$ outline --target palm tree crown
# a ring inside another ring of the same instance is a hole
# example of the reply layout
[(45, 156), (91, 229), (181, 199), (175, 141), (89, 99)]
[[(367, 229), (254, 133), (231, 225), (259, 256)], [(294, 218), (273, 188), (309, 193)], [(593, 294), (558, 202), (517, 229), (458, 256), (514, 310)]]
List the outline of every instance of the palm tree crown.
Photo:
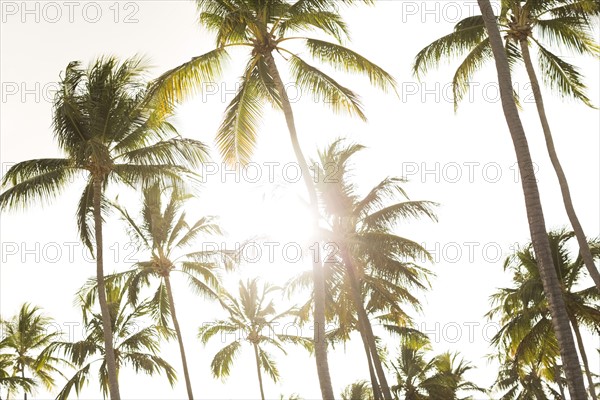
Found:
[[(552, 328), (550, 311), (543, 287), (536, 258), (531, 243), (508, 257), (505, 262), (505, 269), (512, 274), (513, 287), (501, 289), (491, 297), (493, 308), (487, 315), (491, 318), (499, 316), (502, 327), (492, 340), (501, 355), (500, 362), (509, 367), (504, 368), (506, 377), (516, 376), (525, 377), (554, 380), (554, 373), (560, 361), (560, 354), (556, 336)], [(555, 268), (561, 284), (562, 294), (587, 375), (591, 392), (594, 384), (590, 372), (584, 345), (581, 336), (581, 327), (587, 328), (596, 334), (600, 334), (600, 312), (598, 308), (600, 294), (594, 286), (589, 287), (581, 286), (585, 275), (585, 266), (581, 255), (573, 258), (569, 249), (569, 243), (574, 237), (574, 233), (564, 230), (558, 230), (548, 233)], [(600, 245), (598, 240), (591, 240), (589, 245), (595, 260), (600, 259)]]
[(113, 204), (127, 224), (130, 237), (149, 253), (149, 260), (137, 262), (133, 269), (110, 277), (117, 279), (126, 278), (128, 283), (128, 298), (131, 304), (136, 305), (141, 287), (152, 284), (151, 279), (159, 281), (155, 294), (148, 304), (151, 308), (151, 314), (160, 328), (167, 328), (173, 325), (179, 344), (186, 386), (190, 400), (194, 398), (181, 331), (174, 302), (174, 295), (170, 279), (172, 273), (183, 274), (187, 279), (193, 291), (213, 300), (217, 298), (217, 291), (220, 286), (216, 267), (222, 264), (227, 265), (224, 252), (206, 251), (196, 251), (185, 254), (179, 254), (191, 245), (197, 245), (196, 241), (203, 236), (221, 233), (221, 229), (214, 221), (214, 217), (202, 217), (192, 224), (187, 224), (185, 211), (181, 210), (190, 196), (172, 188), (167, 202), (163, 205), (164, 190), (157, 183), (143, 189), (143, 206), (140, 213), (141, 221), (135, 221), (126, 210), (117, 204)]
[(0, 342), (0, 362), (3, 372), (5, 385), (9, 388), (9, 395), (12, 390), (21, 387), (25, 393), (25, 400), (32, 389), (41, 382), (46, 388), (51, 389), (55, 386), (55, 374), (63, 375), (56, 365), (64, 361), (58, 358), (44, 355), (44, 351), (61, 333), (53, 330), (51, 326), (52, 319), (42, 314), (41, 309), (26, 303), (21, 306), (19, 313), (10, 320), (2, 321), (3, 338)]
[(401, 344), (396, 362), (392, 364), (395, 371), (397, 384), (391, 387), (398, 397), (408, 400), (434, 400), (441, 399), (456, 400), (460, 399), (465, 400), (473, 399), (473, 396), (458, 397), (466, 392), (474, 392), (485, 393), (484, 389), (466, 379), (465, 374), (474, 367), (463, 359), (458, 359), (458, 354), (446, 352), (436, 356), (427, 361), (425, 359), (427, 352), (431, 349), (429, 343), (421, 342), (422, 343)]
[[(164, 374), (171, 386), (177, 381), (175, 369), (159, 355), (161, 337), (172, 332), (167, 332), (162, 328), (155, 325), (148, 325), (146, 322), (152, 308), (148, 301), (143, 301), (133, 307), (127, 300), (127, 286), (117, 284), (113, 279), (106, 282), (107, 296), (113, 334), (113, 345), (117, 368), (117, 372), (124, 367), (131, 367), (137, 372), (142, 372), (148, 375), (157, 375)], [(46, 350), (47, 354), (61, 353), (78, 368), (59, 393), (56, 399), (63, 400), (70, 398), (73, 389), (78, 395), (90, 379), (93, 366), (99, 363), (98, 370), (99, 382), (104, 398), (107, 398), (109, 391), (109, 383), (105, 348), (103, 344), (103, 332), (102, 315), (96, 311), (97, 285), (96, 279), (92, 279), (78, 292), (77, 301), (81, 307), (85, 331), (81, 340), (72, 342), (55, 341)]]
[[(293, 47), (287, 47), (288, 42), (301, 42), (317, 62), (331, 65), (339, 70), (366, 75), (374, 86), (384, 89), (395, 86), (393, 78), (381, 68), (355, 52), (341, 45), (342, 41), (348, 38), (348, 28), (338, 12), (338, 1), (312, 1), (300, 0), (293, 3), (281, 0), (235, 0), (226, 2), (197, 0), (201, 24), (216, 35), (216, 48), (165, 73), (157, 79), (152, 93), (166, 111), (199, 89), (202, 83), (218, 81), (229, 55), (228, 48), (235, 46), (245, 46), (251, 51), (236, 95), (227, 108), (225, 116), (217, 134), (217, 146), (226, 160), (230, 162), (248, 162), (252, 155), (258, 133), (257, 129), (264, 102), (282, 109), (282, 99), (277, 86), (280, 78), (275, 70), (273, 54), (279, 54), (289, 64), (291, 78), (301, 90), (317, 95), (336, 112), (343, 111), (365, 119), (363, 108), (357, 95), (328, 75), (304, 60)], [(308, 31), (314, 31), (333, 38), (337, 43), (301, 36)]]
[(142, 79), (146, 70), (141, 59), (133, 58), (120, 63), (115, 58), (100, 58), (88, 68), (82, 68), (79, 62), (71, 62), (66, 70), (55, 99), (53, 126), (55, 139), (61, 151), (65, 154), (65, 158), (31, 160), (17, 163), (8, 170), (2, 181), (2, 185), (9, 188), (0, 195), (0, 208), (23, 207), (37, 201), (47, 201), (61, 193), (74, 178), (81, 175), (88, 179), (78, 205), (77, 220), (82, 242), (92, 249), (92, 234), (89, 224), (93, 208), (94, 180), (101, 183), (100, 189), (104, 191), (109, 183), (124, 183), (128, 185), (136, 185), (153, 178), (181, 183), (181, 177), (192, 176), (188, 167), (196, 168), (207, 156), (206, 147), (198, 141), (180, 138), (175, 129), (164, 117), (157, 118), (154, 105), (146, 100), (146, 86)]
[[(529, 44), (534, 44), (538, 50), (538, 62), (544, 81), (561, 95), (575, 98), (591, 106), (591, 102), (585, 93), (585, 87), (581, 74), (576, 67), (550, 50), (550, 46), (558, 46), (578, 54), (599, 56), (600, 49), (594, 38), (590, 19), (600, 13), (600, 4), (595, 0), (555, 0), (549, 1), (525, 0), (502, 0), (501, 12), (498, 18), (500, 32), (504, 35), (506, 52), (511, 68), (523, 57), (518, 43), (524, 38)], [(453, 32), (433, 42), (421, 50), (415, 58), (413, 72), (419, 76), (440, 65), (445, 58), (460, 57), (466, 53), (453, 77), (453, 88), (455, 107), (463, 99), (476, 72), (493, 57), (489, 40), (482, 15), (475, 15), (459, 21), (455, 26)]]
[(275, 328), (283, 318), (297, 315), (296, 310), (293, 308), (277, 314), (273, 300), (268, 298), (279, 288), (266, 283), (260, 287), (257, 277), (246, 282), (240, 281), (239, 286), (239, 294), (237, 298), (224, 291), (220, 293), (220, 303), (230, 316), (225, 320), (220, 320), (200, 327), (198, 336), (205, 345), (213, 336), (220, 334), (235, 334), (235, 340), (219, 351), (214, 357), (211, 364), (212, 373), (215, 377), (226, 378), (230, 373), (231, 367), (241, 348), (244, 341), (252, 345), (254, 351), (261, 396), (264, 400), (264, 391), (262, 381), (262, 371), (266, 372), (276, 383), (280, 376), (277, 366), (265, 346), (276, 348), (286, 354), (284, 343), (298, 344), (304, 346), (307, 350), (312, 351), (313, 345), (311, 340), (303, 337), (276, 332)]

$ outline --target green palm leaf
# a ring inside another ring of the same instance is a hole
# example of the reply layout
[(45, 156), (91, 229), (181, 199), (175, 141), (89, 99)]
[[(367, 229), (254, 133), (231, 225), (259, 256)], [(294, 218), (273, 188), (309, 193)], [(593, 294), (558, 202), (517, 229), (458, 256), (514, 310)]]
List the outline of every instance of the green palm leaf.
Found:
[(547, 84), (562, 96), (572, 97), (580, 100), (590, 107), (595, 107), (585, 93), (586, 86), (583, 82), (583, 78), (581, 74), (575, 66), (563, 60), (548, 50), (536, 41), (538, 45), (539, 63), (543, 73), (542, 78), (546, 84)]
[(332, 78), (314, 67), (308, 64), (300, 58), (296, 56), (291, 56), (289, 61), (290, 65), (290, 71), (295, 82), (302, 89), (319, 96), (321, 101), (331, 107), (333, 111), (338, 113), (343, 111), (351, 115), (357, 116), (363, 120), (366, 120), (359, 98), (354, 92), (344, 87)]
[(313, 57), (321, 62), (329, 64), (335, 68), (342, 71), (364, 75), (368, 77), (371, 84), (380, 89), (385, 91), (389, 88), (395, 88), (396, 83), (393, 77), (383, 69), (359, 54), (343, 46), (332, 43), (314, 39), (306, 39), (306, 45)]
[(264, 369), (274, 382), (278, 382), (280, 377), (279, 372), (274, 362), (269, 354), (263, 350), (259, 348), (259, 358), (261, 367)]
[(241, 343), (237, 340), (223, 347), (214, 357), (211, 363), (211, 369), (213, 376), (221, 378), (225, 378), (230, 375), (230, 370), (234, 360), (237, 356), (241, 348)]
[(436, 40), (419, 52), (415, 58), (413, 69), (413, 73), (418, 77), (425, 74), (432, 68), (437, 66), (443, 58), (450, 58), (458, 56), (463, 53), (471, 50), (486, 38), (486, 30), (481, 16), (471, 16), (460, 21), (456, 24), (452, 33)]
[(262, 104), (260, 96), (259, 83), (257, 77), (253, 72), (253, 66), (251, 65), (247, 75), (243, 78), (236, 95), (227, 108), (223, 121), (217, 132), (216, 143), (219, 150), (226, 162), (233, 164), (237, 161), (244, 163), (249, 162), (254, 151), (260, 118), (262, 113)]
[(218, 81), (223, 69), (225, 63), (229, 57), (227, 51), (221, 48), (218, 48), (200, 56), (192, 58), (189, 62), (183, 64), (164, 73), (154, 81), (148, 94), (150, 99), (160, 105), (158, 111), (164, 114), (168, 114), (172, 111), (176, 104), (180, 103), (192, 95), (198, 92), (198, 88), (203, 84), (213, 83)]

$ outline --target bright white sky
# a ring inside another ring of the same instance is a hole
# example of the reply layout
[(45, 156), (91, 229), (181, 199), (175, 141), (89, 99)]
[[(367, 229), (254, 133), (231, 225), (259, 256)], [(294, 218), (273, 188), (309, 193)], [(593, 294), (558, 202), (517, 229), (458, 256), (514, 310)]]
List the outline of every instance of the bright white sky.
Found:
[[(337, 137), (346, 137), (369, 147), (355, 159), (355, 178), (366, 191), (386, 176), (405, 176), (411, 181), (405, 186), (411, 198), (440, 202), (438, 223), (415, 221), (400, 226), (397, 233), (423, 243), (435, 256), (433, 291), (419, 294), (425, 308), (421, 316), (414, 312), (420, 328), (430, 334), (436, 351), (458, 350), (478, 367), (469, 377), (488, 388), (497, 373), (484, 357), (491, 352), (487, 341), (497, 330), (482, 317), (489, 308), (488, 297), (496, 288), (509, 283), (501, 267), (513, 244), (529, 241), (521, 184), (517, 181), (514, 151), (501, 111), (492, 64), (477, 76), (471, 95), (454, 115), (449, 85), (455, 64), (427, 76), (421, 84), (410, 74), (413, 57), (422, 47), (451, 30), (453, 23), (477, 10), (475, 0), (452, 2), (417, 2), (381, 1), (375, 8), (357, 7), (342, 11), (352, 31), (351, 47), (391, 72), (397, 80), (400, 98), (373, 90), (364, 80), (343, 76), (340, 80), (362, 95), (369, 123), (362, 123), (344, 116), (333, 116), (327, 108), (305, 96), (294, 104), (302, 146), (310, 157)], [(87, 63), (105, 53), (124, 58), (139, 54), (150, 57), (154, 76), (212, 48), (213, 39), (198, 26), (193, 1), (158, 1), (38, 2), (2, 1), (1, 56), (2, 107), (0, 121), (2, 171), (21, 160), (58, 156), (51, 129), (51, 93), (66, 65), (74, 59)], [(73, 293), (96, 271), (77, 239), (74, 212), (82, 184), (75, 181), (71, 189), (47, 207), (2, 214), (1, 235), (2, 253), (0, 312), (4, 318), (14, 314), (24, 301), (40, 305), (65, 328), (79, 321), (79, 313), (73, 305)], [(282, 115), (266, 112), (256, 155), (256, 163), (279, 162), (274, 168), (277, 184), (270, 184), (265, 167), (261, 183), (236, 183), (233, 177), (210, 176), (197, 201), (188, 210), (191, 216), (218, 214), (232, 241), (263, 233), (282, 238), (281, 243), (306, 236), (305, 213), (295, 193), (304, 195), (302, 184), (287, 184), (282, 177), (283, 165), (293, 159)], [(599, 235), (599, 113), (573, 101), (560, 101), (545, 91), (547, 108), (559, 154), (569, 180), (579, 217), (588, 236)], [(226, 384), (210, 377), (209, 363), (219, 346), (218, 339), (204, 349), (196, 338), (197, 327), (221, 314), (216, 307), (188, 293), (185, 284), (176, 283), (176, 297), (197, 398), (258, 398), (258, 390), (251, 352), (243, 353)], [(240, 72), (245, 52), (234, 53), (217, 92), (201, 96), (181, 107), (174, 120), (181, 134), (210, 144)], [(549, 163), (526, 77), (519, 73), (513, 78), (524, 103), (523, 119), (535, 164), (548, 228), (567, 225), (556, 180)], [(283, 382), (276, 384), (265, 378), (267, 397), (298, 393), (307, 399), (320, 397), (313, 360), (301, 351), (291, 351), (287, 357), (278, 355)], [(330, 351), (332, 378), (337, 394), (350, 382), (368, 377), (359, 340)], [(185, 398), (183, 375), (174, 390), (163, 379), (139, 376), (123, 371), (121, 385), (123, 398)], [(107, 272), (125, 269), (130, 252), (121, 222), (114, 218), (106, 222)], [(241, 273), (227, 278), (233, 285), (240, 276), (258, 275), (277, 284), (309, 266), (305, 263), (269, 263), (265, 255), (264, 262), (245, 265)], [(593, 103), (599, 104), (599, 62), (589, 59), (576, 59), (585, 74)], [(598, 339), (587, 336), (590, 362), (596, 373), (600, 372), (597, 353)], [(180, 369), (175, 343), (164, 346), (164, 357)], [(80, 398), (98, 397), (93, 383)], [(391, 338), (387, 343), (393, 356), (397, 345)], [(42, 391), (39, 398), (51, 396)]]

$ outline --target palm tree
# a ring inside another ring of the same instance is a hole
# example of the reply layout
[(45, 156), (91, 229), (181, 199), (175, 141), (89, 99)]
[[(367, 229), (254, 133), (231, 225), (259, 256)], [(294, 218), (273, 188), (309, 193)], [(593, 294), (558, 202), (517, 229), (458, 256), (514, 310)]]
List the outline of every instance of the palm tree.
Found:
[[(552, 329), (547, 301), (545, 297), (537, 263), (531, 243), (506, 259), (504, 268), (512, 273), (514, 287), (501, 289), (492, 296), (493, 309), (487, 314), (491, 319), (499, 314), (502, 327), (492, 340), (501, 353), (510, 355), (515, 363), (527, 364), (533, 362), (540, 363), (545, 369), (550, 369), (558, 362), (559, 352), (555, 334)], [(569, 241), (576, 235), (572, 232), (561, 230), (548, 233), (557, 276), (559, 276), (562, 292), (588, 382), (588, 387), (592, 399), (596, 400), (593, 381), (581, 333), (581, 326), (587, 327), (600, 335), (600, 312), (598, 308), (600, 293), (594, 286), (588, 288), (578, 289), (584, 276), (583, 272), (584, 266), (583, 258), (579, 256), (574, 260), (568, 250)], [(600, 259), (600, 242), (595, 240), (587, 243), (595, 259)]]
[[(536, 400), (566, 399), (561, 382), (563, 378), (560, 375), (560, 368), (556, 366), (549, 368), (544, 367), (540, 362), (532, 361), (526, 364), (521, 363), (514, 360), (505, 360), (499, 371), (498, 377), (494, 385), (498, 389), (504, 392), (500, 400), (528, 399)], [(552, 384), (556, 383), (558, 387)]]
[[(588, 106), (593, 107), (585, 92), (586, 87), (577, 68), (549, 50), (551, 46), (563, 47), (580, 55), (600, 56), (600, 48), (594, 39), (592, 18), (600, 14), (600, 3), (596, 0), (552, 0), (548, 1), (526, 0), (502, 0), (502, 10), (498, 20), (500, 27), (505, 39), (506, 53), (512, 66), (519, 60), (523, 60), (531, 83), (533, 93), (544, 135), (549, 156), (558, 179), (565, 209), (571, 224), (576, 234), (580, 250), (588, 270), (598, 289), (600, 290), (600, 274), (593, 261), (592, 255), (587, 245), (585, 234), (575, 211), (567, 180), (556, 151), (546, 113), (542, 95), (530, 52), (530, 45), (537, 47), (538, 53), (539, 67), (545, 82), (562, 96), (571, 97), (581, 101)], [(483, 18), (479, 15), (466, 18), (456, 24), (454, 32), (435, 41), (420, 51), (415, 60), (414, 73), (418, 75), (426, 72), (432, 67), (440, 64), (444, 57), (452, 57), (469, 52), (453, 76), (453, 88), (455, 107), (467, 92), (473, 75), (484, 63), (493, 57)]]
[(224, 291), (220, 293), (219, 299), (222, 306), (230, 315), (226, 320), (219, 320), (200, 327), (198, 336), (205, 345), (214, 336), (218, 334), (235, 334), (235, 340), (228, 344), (215, 355), (211, 363), (212, 372), (215, 377), (226, 378), (230, 373), (231, 367), (245, 340), (252, 345), (254, 353), (261, 398), (265, 399), (262, 376), (262, 371), (266, 372), (276, 383), (280, 376), (275, 362), (265, 348), (266, 345), (276, 348), (287, 354), (283, 346), (286, 343), (300, 344), (311, 352), (313, 348), (313, 342), (309, 339), (297, 336), (276, 333), (275, 328), (281, 319), (295, 315), (295, 310), (291, 309), (278, 314), (275, 309), (273, 301), (266, 298), (279, 288), (265, 283), (261, 289), (257, 278), (245, 282), (240, 281), (238, 298)]
[[(191, 175), (187, 167), (195, 167), (206, 158), (205, 146), (200, 142), (178, 137), (174, 127), (166, 121), (165, 115), (159, 116), (153, 103), (146, 100), (146, 89), (141, 79), (145, 69), (140, 59), (129, 59), (119, 64), (115, 58), (100, 58), (87, 69), (82, 68), (79, 62), (69, 63), (54, 102), (54, 135), (60, 149), (67, 155), (63, 158), (40, 159), (21, 162), (11, 167), (3, 178), (2, 185), (9, 188), (0, 195), (0, 209), (24, 207), (38, 201), (49, 201), (63, 191), (73, 178), (84, 175), (87, 181), (77, 208), (77, 221), (81, 239), (93, 255), (95, 246), (96, 272), (99, 288), (98, 294), (102, 318), (111, 398), (115, 400), (120, 398), (112, 347), (112, 336), (105, 289), (103, 263), (103, 210), (107, 208), (104, 193), (109, 183), (120, 182), (133, 186), (152, 179), (175, 183), (182, 183), (182, 177)], [(89, 228), (93, 221), (94, 231)]]
[[(54, 340), (60, 336), (60, 332), (51, 332), (52, 319), (42, 314), (41, 309), (26, 303), (21, 306), (18, 314), (8, 321), (2, 321), (2, 328), (4, 337), (0, 343), (1, 358), (3, 381), (10, 391), (19, 386), (24, 390), (24, 399), (27, 400), (27, 395), (36, 385), (36, 380), (40, 381), (46, 388), (51, 389), (55, 384), (54, 374), (61, 374), (56, 365), (62, 361), (55, 357), (48, 357), (44, 355), (44, 349)], [(12, 369), (13, 373), (8, 373), (8, 369)]]
[(553, 327), (560, 347), (561, 358), (563, 363), (571, 397), (577, 399), (582, 399), (586, 396), (585, 388), (574, 341), (570, 329), (570, 323), (553, 263), (550, 246), (546, 232), (545, 222), (533, 166), (526, 137), (512, 91), (512, 81), (509, 63), (492, 7), (489, 0), (478, 0), (479, 5), (488, 34), (495, 61), (503, 110), (515, 151), (520, 174), (531, 238), (536, 256), (539, 261), (540, 275), (548, 301), (551, 314)]
[[(153, 308), (146, 300), (133, 307), (127, 300), (127, 285), (117, 285), (114, 279), (106, 282), (106, 291), (114, 342), (112, 347), (118, 373), (123, 367), (130, 366), (137, 372), (142, 372), (148, 375), (164, 374), (172, 387), (177, 379), (175, 369), (166, 361), (158, 355), (160, 340), (166, 331), (155, 325), (148, 326), (144, 321)], [(77, 301), (81, 307), (85, 330), (83, 339), (75, 342), (54, 341), (46, 350), (46, 354), (61, 353), (78, 368), (62, 389), (57, 396), (57, 400), (67, 400), (74, 389), (77, 396), (90, 379), (93, 365), (100, 363), (98, 369), (99, 383), (105, 399), (109, 393), (110, 387), (106, 349), (103, 345), (103, 331), (102, 315), (96, 311), (97, 285), (96, 279), (92, 279), (78, 292)]]
[[(458, 400), (461, 392), (467, 391), (485, 393), (485, 390), (465, 378), (464, 374), (473, 368), (471, 364), (462, 359), (458, 360), (458, 354), (446, 352), (434, 357), (429, 361), (425, 361), (425, 356), (430, 347), (429, 343), (421, 342), (422, 343), (409, 345), (405, 344), (401, 345), (396, 363), (391, 363), (396, 373), (397, 384), (391, 387), (398, 399), (402, 398), (406, 400), (435, 400), (439, 399), (450, 400)], [(472, 395), (459, 398), (464, 400), (473, 399)]]
[(426, 391), (423, 382), (426, 382), (429, 371), (433, 369), (433, 364), (425, 361), (425, 352), (428, 348), (428, 344), (423, 344), (420, 346), (408, 346), (404, 345), (400, 347), (396, 363), (391, 363), (396, 375), (396, 385), (392, 386), (392, 390), (398, 399), (403, 395), (405, 400), (423, 400), (427, 399)]
[[(236, 0), (226, 1), (197, 0), (201, 23), (209, 30), (216, 33), (216, 48), (164, 73), (156, 82), (154, 96), (167, 112), (171, 110), (175, 103), (182, 101), (190, 94), (199, 89), (202, 83), (218, 81), (224, 63), (229, 57), (228, 48), (238, 46), (247, 47), (251, 52), (236, 95), (227, 108), (216, 138), (217, 145), (225, 160), (230, 163), (250, 161), (257, 138), (257, 129), (264, 102), (283, 110), (295, 156), (304, 179), (312, 212), (314, 229), (317, 230), (318, 210), (316, 193), (308, 166), (300, 145), (293, 112), (275, 57), (278, 53), (289, 64), (292, 79), (301, 89), (318, 96), (336, 112), (344, 111), (364, 119), (365, 115), (357, 95), (314, 66), (308, 63), (295, 52), (284, 46), (290, 42), (302, 43), (315, 60), (347, 72), (365, 74), (375, 86), (384, 89), (395, 86), (393, 78), (385, 71), (370, 61), (340, 44), (348, 35), (348, 28), (339, 14), (336, 1), (298, 0), (292, 3), (281, 0)], [(313, 270), (315, 285), (314, 331), (316, 363), (323, 399), (334, 399), (328, 365), (325, 335), (325, 313), (323, 271), (319, 259), (313, 259)], [(337, 43), (301, 36), (307, 31), (316, 31), (333, 38)]]
[(30, 378), (23, 378), (14, 374), (12, 359), (11, 354), (0, 353), (0, 400), (2, 397), (1, 388), (7, 388), (7, 398), (11, 392), (21, 389), (25, 392), (31, 392), (35, 386), (35, 381)]
[[(403, 301), (419, 309), (419, 302), (414, 296), (411, 289), (425, 289), (429, 271), (407, 260), (418, 258), (430, 258), (429, 254), (421, 245), (394, 234), (394, 227), (400, 219), (426, 217), (437, 220), (432, 209), (435, 203), (424, 201), (410, 201), (401, 186), (404, 180), (399, 178), (386, 178), (377, 185), (364, 197), (358, 195), (356, 185), (350, 181), (351, 168), (348, 161), (364, 147), (354, 144), (345, 146), (341, 140), (337, 140), (320, 154), (317, 188), (322, 205), (324, 217), (330, 230), (323, 235), (328, 243), (334, 243), (337, 249), (329, 258), (328, 262), (339, 262), (342, 266), (346, 276), (335, 284), (339, 296), (349, 295), (347, 302), (337, 299), (334, 304), (347, 306), (346, 311), (350, 310), (357, 315), (358, 328), (361, 334), (370, 364), (372, 362), (379, 382), (372, 382), (375, 398), (379, 398), (379, 389), (385, 399), (391, 399), (391, 394), (377, 349), (375, 338), (368, 313), (385, 312), (380, 318), (391, 324), (406, 326), (410, 319), (400, 306)], [(356, 325), (349, 324), (351, 317), (345, 317), (339, 326), (349, 328)]]
[(179, 273), (185, 275), (192, 289), (196, 292), (210, 299), (217, 299), (216, 291), (219, 287), (219, 279), (215, 270), (220, 254), (207, 251), (199, 251), (181, 255), (177, 254), (190, 245), (202, 235), (221, 234), (221, 229), (214, 221), (214, 217), (203, 217), (190, 225), (186, 220), (186, 214), (181, 209), (190, 197), (172, 189), (167, 203), (163, 206), (163, 191), (157, 183), (143, 189), (143, 208), (140, 213), (141, 222), (136, 222), (125, 209), (117, 204), (113, 204), (128, 225), (129, 236), (151, 255), (149, 260), (135, 263), (134, 269), (106, 278), (127, 278), (129, 283), (128, 290), (128, 298), (133, 305), (137, 305), (139, 292), (142, 286), (149, 285), (152, 278), (159, 282), (152, 300), (148, 303), (152, 308), (152, 315), (159, 327), (168, 327), (171, 319), (177, 337), (188, 396), (190, 400), (194, 399), (192, 389), (182, 335), (176, 312), (171, 283), (171, 273)]
[[(471, 364), (463, 359), (458, 359), (459, 353), (444, 352), (433, 359), (433, 363), (436, 370), (435, 374), (430, 379), (438, 384), (432, 384), (429, 392), (431, 399), (438, 399), (459, 400), (459, 393), (472, 392), (486, 393), (485, 389), (466, 379), (465, 374), (474, 368)], [(470, 400), (475, 399), (471, 396), (460, 397), (461, 400)]]
[(358, 381), (347, 386), (341, 394), (341, 400), (374, 400), (373, 392), (367, 381), (361, 380), (363, 381)]

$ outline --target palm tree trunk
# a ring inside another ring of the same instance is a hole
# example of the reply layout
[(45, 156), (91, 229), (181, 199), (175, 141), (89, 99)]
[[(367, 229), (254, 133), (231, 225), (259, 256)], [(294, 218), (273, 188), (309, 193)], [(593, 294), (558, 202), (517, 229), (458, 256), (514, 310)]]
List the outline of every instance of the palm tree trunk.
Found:
[[(316, 366), (323, 400), (333, 400), (334, 397), (327, 356), (327, 345), (325, 333), (325, 286), (323, 268), (320, 261), (320, 257), (317, 253), (313, 258), (314, 312), (314, 339)], [(294, 152), (302, 173), (308, 194), (314, 232), (318, 232), (318, 208), (317, 195), (306, 160), (301, 149), (298, 138), (292, 108), (274, 59), (271, 53), (264, 54), (264, 56), (278, 93), (279, 93)]]
[[(25, 379), (25, 369), (24, 364), (21, 369), (21, 375), (22, 379)], [(27, 400), (27, 393), (28, 392), (24, 391), (24, 400)]]
[(98, 178), (93, 178), (93, 207), (96, 249), (96, 269), (98, 289), (98, 295), (102, 318), (106, 362), (107, 366), (109, 389), (111, 400), (120, 400), (116, 363), (113, 345), (113, 339), (111, 321), (106, 295), (106, 290), (103, 267), (103, 245), (102, 228), (101, 205), (102, 181)]
[(374, 400), (382, 400), (382, 396), (378, 380), (374, 369), (373, 362), (369, 348), (367, 339), (364, 330), (359, 321), (359, 333), (360, 333), (367, 360), (369, 372), (373, 394)]
[(586, 396), (586, 391), (565, 305), (554, 266), (538, 189), (528, 145), (526, 137), (514, 99), (510, 71), (502, 39), (497, 25), (497, 21), (489, 0), (477, 0), (488, 32), (495, 60), (503, 110), (514, 146), (520, 173), (531, 237), (536, 257), (538, 258), (540, 274), (552, 317), (552, 323), (558, 342), (567, 380), (569, 391), (573, 400), (584, 400)]
[(378, 352), (372, 327), (364, 306), (360, 288), (359, 280), (356, 275), (356, 271), (353, 264), (345, 248), (342, 252), (342, 257), (351, 282), (351, 290), (357, 313), (360, 328), (364, 330), (364, 335), (367, 341), (368, 348), (372, 358), (379, 382), (379, 386), (383, 394), (385, 400), (391, 400), (392, 396)]
[(171, 315), (174, 327), (176, 332), (184, 375), (186, 386), (188, 396), (189, 400), (193, 400), (193, 396), (191, 382), (189, 375), (188, 367), (187, 362), (181, 331), (178, 320), (176, 315), (176, 311), (174, 303), (173, 294), (170, 282), (170, 278), (167, 274), (164, 278), (165, 278), (165, 283), (167, 290)]
[(598, 400), (595, 391), (593, 378), (589, 367), (589, 363), (587, 357), (580, 329), (576, 319), (573, 315), (571, 321), (577, 342), (577, 344), (582, 361), (584, 369), (588, 383), (588, 388), (592, 400)]
[(261, 370), (260, 369), (260, 361), (259, 356), (258, 345), (255, 343), (253, 343), (254, 350), (256, 363), (257, 372), (260, 390), (262, 400), (265, 400)]
[(580, 253), (583, 259), (585, 265), (597, 288), (600, 290), (600, 273), (596, 267), (584, 232), (575, 211), (570, 192), (567, 179), (557, 155), (545, 109), (542, 95), (539, 84), (531, 58), (527, 39), (520, 40), (520, 46), (526, 68), (531, 84), (534, 97), (545, 139), (547, 150), (554, 169), (558, 179), (565, 209), (570, 222), (572, 226), (579, 245)]

